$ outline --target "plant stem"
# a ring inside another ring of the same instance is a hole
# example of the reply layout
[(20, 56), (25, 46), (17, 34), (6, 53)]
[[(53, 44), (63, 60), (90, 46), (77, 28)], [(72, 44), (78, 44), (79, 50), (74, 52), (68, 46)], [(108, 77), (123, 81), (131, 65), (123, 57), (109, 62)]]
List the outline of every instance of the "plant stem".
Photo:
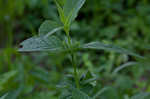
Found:
[(69, 34), (69, 30), (67, 29), (65, 29), (65, 31), (67, 35), (68, 43), (70, 51), (71, 57), (72, 65), (74, 69), (74, 75), (76, 86), (78, 89), (80, 88), (78, 76), (77, 70), (76, 59), (72, 46), (71, 39)]
[(76, 61), (75, 56), (75, 54), (74, 53), (71, 55), (72, 59), (72, 64), (74, 68), (74, 74), (76, 85), (78, 89), (80, 88), (78, 76), (77, 71), (77, 67), (75, 59)]

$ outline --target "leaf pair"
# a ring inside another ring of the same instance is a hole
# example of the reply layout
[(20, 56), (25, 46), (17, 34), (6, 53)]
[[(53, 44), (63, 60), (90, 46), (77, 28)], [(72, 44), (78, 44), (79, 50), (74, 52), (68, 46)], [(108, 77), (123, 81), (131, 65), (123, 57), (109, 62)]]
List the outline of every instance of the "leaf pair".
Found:
[(81, 7), (82, 7), (86, 0), (65, 0), (65, 3), (63, 7), (60, 5), (59, 0), (55, 0), (55, 2), (57, 6), (60, 18), (65, 27), (69, 28), (71, 24), (75, 19), (76, 18), (79, 11)]
[[(21, 52), (27, 52), (44, 51), (48, 51), (54, 53), (58, 52), (67, 51), (67, 49), (64, 49), (63, 45), (61, 40), (55, 36), (52, 36), (52, 34), (56, 33), (56, 32), (61, 30), (63, 27), (59, 24), (56, 22), (47, 20), (40, 26), (39, 31), (39, 35), (37, 36), (32, 37), (24, 41), (20, 44), (21, 46), (22, 47), (18, 50)], [(141, 56), (127, 50), (120, 47), (119, 47), (112, 45), (106, 44), (99, 42), (90, 42), (92, 43), (85, 44), (78, 46), (74, 46), (73, 45), (74, 49), (87, 50), (85, 49), (97, 50), (101, 50), (112, 51), (116, 52), (130, 55), (142, 58)], [(65, 7), (63, 8), (67, 10), (67, 8)], [(69, 4), (65, 5), (68, 6), (69, 6)], [(69, 9), (68, 10), (69, 12)]]
[[(22, 42), (21, 45), (22, 48), (19, 49), (19, 51), (24, 52), (42, 51), (57, 52), (67, 51), (67, 49), (64, 49), (63, 45), (59, 38), (58, 38), (54, 36), (50, 36), (53, 34), (62, 29), (63, 29), (63, 27), (62, 25), (57, 23), (57, 22), (47, 20), (40, 26), (39, 31), (39, 35), (28, 39)], [(57, 6), (62, 23), (63, 21), (64, 26), (69, 28), (69, 27), (71, 23), (76, 17), (78, 13), (80, 8), (82, 7), (85, 2), (85, 0), (63, 0), (64, 2), (63, 8), (58, 1), (59, 0), (55, 0), (55, 2)], [(80, 47), (76, 46), (74, 46), (74, 49), (77, 49), (75, 48), (82, 50), (88, 49), (112, 51), (116, 52), (130, 55), (142, 58), (141, 56), (127, 50), (120, 47), (114, 46), (115, 45), (106, 44), (99, 42), (91, 42), (91, 43), (80, 45)]]
[[(39, 36), (41, 37), (33, 37), (28, 39), (21, 43), (22, 47), (22, 48), (19, 49), (19, 51), (22, 51), (25, 52), (23, 51), (27, 52), (26, 51), (30, 52), (37, 51), (43, 51), (56, 52), (60, 52), (67, 51), (67, 49), (64, 49), (64, 48), (61, 42), (58, 38), (54, 36), (43, 37)], [(91, 42), (91, 43), (80, 45), (79, 47), (77, 46), (73, 46), (78, 48), (74, 48), (74, 49), (87, 50), (87, 49), (92, 50), (98, 50), (113, 51), (115, 52), (129, 55), (141, 58), (143, 58), (143, 57), (135, 53), (120, 47), (114, 45), (101, 43), (102, 42)]]

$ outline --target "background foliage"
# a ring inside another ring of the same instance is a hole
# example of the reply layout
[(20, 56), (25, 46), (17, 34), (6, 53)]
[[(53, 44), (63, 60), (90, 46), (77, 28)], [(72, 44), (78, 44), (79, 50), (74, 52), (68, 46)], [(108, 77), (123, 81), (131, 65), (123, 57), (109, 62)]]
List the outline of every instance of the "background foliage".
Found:
[[(57, 8), (52, 0), (0, 0), (0, 96), (5, 96), (6, 94), (6, 99), (26, 99), (57, 99), (60, 94), (60, 88), (57, 86), (65, 76), (73, 71), (72, 65), (70, 67), (70, 62), (64, 54), (60, 55), (56, 55), (44, 53), (18, 53), (16, 50), (20, 42), (29, 37), (37, 34), (39, 26), (43, 21), (48, 19), (53, 21), (53, 19), (58, 20)], [(100, 41), (106, 43), (113, 43), (117, 45), (131, 50), (138, 53), (143, 56), (149, 57), (150, 41), (150, 35), (149, 31), (150, 23), (150, 1), (148, 0), (87, 0), (85, 5), (81, 10), (78, 17), (77, 16), (76, 22), (72, 24), (71, 31), (71, 36), (76, 40), (86, 43), (90, 41)], [(84, 73), (88, 70), (94, 74), (98, 78), (96, 82), (92, 84), (96, 86), (94, 93), (98, 93), (99, 91), (104, 89), (101, 94), (97, 96), (97, 99), (131, 99), (138, 99), (137, 98), (142, 99), (141, 97), (133, 95), (140, 93), (142, 97), (143, 96), (148, 97), (143, 99), (148, 99), (149, 94), (150, 90), (150, 85), (149, 72), (150, 74), (149, 60), (144, 60), (140, 59), (130, 56), (122, 54), (117, 54), (113, 52), (96, 51), (84, 52), (80, 53), (80, 51), (77, 56), (78, 58), (78, 68), (80, 68), (80, 74)], [(130, 66), (122, 70), (116, 72), (116, 68), (123, 65)], [(56, 33), (61, 38), (65, 37), (63, 33)], [(135, 60), (138, 63), (134, 63)]]

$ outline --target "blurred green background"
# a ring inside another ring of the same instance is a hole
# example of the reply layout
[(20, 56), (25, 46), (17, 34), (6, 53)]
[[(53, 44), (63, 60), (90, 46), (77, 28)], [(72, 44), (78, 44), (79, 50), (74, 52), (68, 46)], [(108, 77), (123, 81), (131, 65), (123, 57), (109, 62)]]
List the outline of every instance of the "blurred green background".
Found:
[[(64, 54), (60, 55), (51, 55), (47, 53), (18, 53), (15, 48), (19, 47), (19, 43), (31, 36), (38, 34), (38, 29), (40, 25), (45, 20), (57, 20), (58, 16), (57, 9), (53, 1), (54, 0), (0, 0), (0, 96), (6, 94), (10, 97), (12, 97), (8, 99), (58, 99), (60, 92), (59, 88), (56, 86), (66, 74), (72, 73), (73, 69), (69, 60)], [(98, 41), (115, 44), (133, 51), (143, 56), (150, 57), (150, 1), (149, 0), (88, 0), (84, 6), (81, 10), (76, 20), (72, 25), (71, 30), (71, 35), (73, 39), (83, 42)], [(97, 84), (97, 89), (95, 89), (96, 92), (102, 88), (109, 85), (112, 89), (102, 95), (99, 99), (128, 99), (127, 97), (133, 96), (134, 94), (142, 92), (150, 92), (150, 65), (148, 60), (146, 61), (130, 56), (122, 54), (117, 54), (112, 52), (98, 51), (92, 51), (88, 52), (78, 52), (78, 64), (79, 72), (82, 73), (86, 72), (88, 70), (92, 72), (99, 77)], [(112, 77), (112, 72), (118, 67), (124, 64), (127, 64), (131, 62), (131, 66), (122, 70), (114, 77)], [(64, 37), (64, 33), (56, 33), (60, 37)], [(138, 64), (132, 64), (133, 61), (137, 61), (141, 63)]]

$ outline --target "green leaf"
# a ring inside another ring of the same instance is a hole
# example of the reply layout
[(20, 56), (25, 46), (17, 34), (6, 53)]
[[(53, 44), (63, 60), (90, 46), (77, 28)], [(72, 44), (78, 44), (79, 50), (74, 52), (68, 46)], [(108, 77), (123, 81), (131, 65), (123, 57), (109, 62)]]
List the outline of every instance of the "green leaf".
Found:
[(70, 91), (65, 89), (64, 91), (63, 89), (63, 91), (59, 97), (59, 99), (72, 99), (71, 96), (71, 92)]
[(87, 71), (85, 75), (84, 73), (80, 79), (82, 85), (83, 84), (89, 84), (97, 80), (99, 78), (97, 77), (89, 71)]
[(44, 68), (36, 67), (31, 73), (31, 74), (35, 79), (37, 82), (46, 83), (46, 84), (49, 83), (50, 77), (50, 76), (49, 72), (43, 69)]
[(93, 99), (91, 98), (85, 93), (77, 89), (73, 89), (72, 96), (73, 99)]
[(64, 5), (66, 1), (67, 0), (57, 0), (57, 1), (61, 6), (65, 6)]
[(63, 24), (64, 22), (65, 24), (65, 19), (64, 12), (61, 6), (57, 0), (54, 0), (56, 4), (59, 14), (60, 18)]
[(66, 0), (65, 4), (63, 8), (65, 18), (66, 17), (67, 18), (65, 22), (65, 26), (70, 26), (71, 22), (73, 22), (77, 16), (78, 13), (81, 7), (82, 7), (86, 0)]
[(6, 94), (2, 96), (1, 95), (0, 99), (5, 99), (8, 94)]
[(105, 87), (101, 89), (101, 90), (97, 92), (93, 98), (96, 99), (120, 99), (119, 95), (116, 88), (107, 86), (105, 86)]
[(136, 62), (128, 62), (118, 67), (114, 70), (112, 74), (116, 74), (123, 69), (130, 66), (134, 66), (139, 63)]
[(85, 72), (87, 73), (83, 73), (80, 79), (81, 81), (86, 80), (93, 78), (93, 74), (89, 71)]
[(61, 20), (65, 27), (69, 27), (70, 25), (75, 19), (76, 18), (79, 11), (81, 7), (82, 7), (86, 0), (65, 0), (64, 5), (62, 8), (61, 6), (57, 0), (55, 0), (55, 2), (57, 6), (57, 7)]
[(109, 90), (109, 87), (105, 87), (103, 88), (99, 91), (93, 96), (93, 99), (95, 99), (105, 92), (105, 91)]
[(140, 93), (131, 97), (131, 99), (150, 99), (150, 93), (142, 93), (144, 92)]
[(6, 88), (4, 87), (7, 86), (8, 86), (9, 81), (10, 81), (16, 76), (17, 72), (18, 71), (11, 71), (9, 72), (8, 72), (0, 76), (0, 91)]
[(102, 42), (93, 42), (86, 44), (82, 46), (81, 47), (81, 48), (86, 49), (92, 49), (99, 50), (112, 51), (124, 54), (126, 54), (134, 56), (141, 58), (143, 58), (143, 57), (135, 53), (120, 47), (114, 45), (101, 43)]
[(62, 51), (63, 47), (61, 42), (59, 38), (58, 40), (58, 38), (54, 36), (47, 36), (49, 37), (44, 36), (46, 37), (36, 36), (31, 38), (30, 38), (24, 41), (20, 44), (21, 46), (18, 51), (22, 52), (26, 52), (41, 51), (48, 51), (52, 53), (58, 52)]
[(7, 96), (6, 95), (5, 99), (17, 99), (17, 98), (21, 93), (23, 89), (23, 86), (21, 86), (17, 89), (9, 92)]
[(45, 35), (49, 36), (58, 31), (62, 29), (63, 27), (57, 23), (53, 21), (47, 20), (40, 26), (39, 30), (39, 34), (40, 36)]

